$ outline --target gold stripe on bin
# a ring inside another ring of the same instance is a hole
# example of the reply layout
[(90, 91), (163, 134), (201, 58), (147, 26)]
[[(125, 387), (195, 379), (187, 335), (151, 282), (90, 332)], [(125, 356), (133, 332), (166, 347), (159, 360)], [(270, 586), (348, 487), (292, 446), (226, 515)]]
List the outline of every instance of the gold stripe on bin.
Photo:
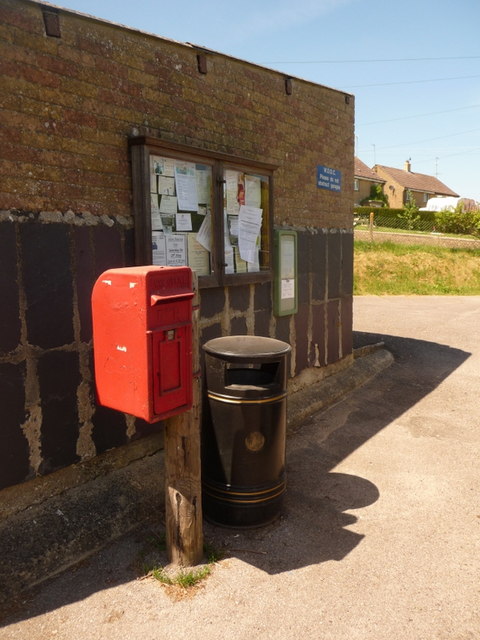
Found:
[(261, 404), (272, 403), (281, 400), (287, 396), (286, 392), (276, 396), (267, 398), (257, 399), (249, 399), (228, 397), (208, 391), (208, 398), (220, 402), (232, 404)]
[[(231, 491), (218, 488), (204, 482), (203, 487), (204, 494), (217, 499), (230, 502), (248, 503), (263, 502), (279, 496), (286, 490), (286, 482), (284, 481), (270, 488), (258, 491)], [(240, 500), (233, 496), (264, 496), (254, 500)], [(232, 496), (230, 499), (226, 496)], [(272, 492), (277, 492), (273, 494)]]
[(207, 491), (203, 492), (210, 497), (218, 500), (223, 502), (227, 502), (237, 504), (253, 504), (270, 501), (271, 500), (282, 495), (285, 491), (285, 487), (282, 487), (281, 490), (274, 494), (269, 496), (252, 500), (241, 500), (237, 498), (229, 498), (225, 496), (215, 496)]

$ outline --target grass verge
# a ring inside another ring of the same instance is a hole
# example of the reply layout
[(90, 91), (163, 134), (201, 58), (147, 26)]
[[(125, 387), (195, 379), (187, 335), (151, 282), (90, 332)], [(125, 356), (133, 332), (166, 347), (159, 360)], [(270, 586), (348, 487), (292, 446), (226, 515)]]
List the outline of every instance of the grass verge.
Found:
[(362, 241), (355, 241), (354, 264), (354, 294), (362, 295), (480, 295), (480, 250), (471, 250), (395, 244), (391, 242), (373, 243)]

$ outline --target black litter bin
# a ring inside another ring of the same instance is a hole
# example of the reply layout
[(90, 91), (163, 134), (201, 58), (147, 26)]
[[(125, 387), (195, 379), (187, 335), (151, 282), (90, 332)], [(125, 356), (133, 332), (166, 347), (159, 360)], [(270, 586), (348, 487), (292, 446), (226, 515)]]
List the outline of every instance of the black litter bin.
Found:
[(266, 524), (280, 515), (286, 484), (285, 464), (287, 373), (287, 357), (292, 348), (287, 343), (271, 338), (255, 336), (230, 336), (211, 340), (204, 345), (207, 401), (204, 405), (202, 433), (202, 476), (203, 506), (205, 517), (214, 523), (235, 527), (251, 527)]

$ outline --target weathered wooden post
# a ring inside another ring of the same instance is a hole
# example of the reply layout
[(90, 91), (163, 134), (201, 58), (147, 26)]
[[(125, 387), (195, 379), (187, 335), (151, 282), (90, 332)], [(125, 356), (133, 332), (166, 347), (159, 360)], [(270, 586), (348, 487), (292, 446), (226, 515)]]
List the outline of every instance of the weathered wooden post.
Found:
[(192, 406), (190, 410), (170, 418), (166, 421), (165, 438), (165, 502), (166, 524), (166, 541), (169, 560), (172, 565), (185, 566), (193, 566), (201, 562), (203, 554), (203, 526), (201, 492), (201, 463), (200, 440), (201, 414), (201, 391), (199, 341), (199, 303), (198, 280), (196, 274), (192, 272), (194, 295), (192, 309), (192, 346), (193, 390)]
[(370, 240), (372, 243), (374, 239), (373, 235), (374, 217), (374, 211), (370, 212), (369, 224), (370, 236)]

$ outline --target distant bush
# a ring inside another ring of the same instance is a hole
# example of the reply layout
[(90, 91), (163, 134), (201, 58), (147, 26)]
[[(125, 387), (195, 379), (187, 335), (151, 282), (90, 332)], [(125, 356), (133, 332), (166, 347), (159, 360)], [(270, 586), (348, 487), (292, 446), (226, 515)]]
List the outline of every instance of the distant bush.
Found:
[(405, 208), (401, 209), (364, 207), (354, 207), (354, 216), (361, 219), (363, 224), (368, 224), (370, 213), (374, 212), (374, 226), (395, 229), (406, 229), (415, 231), (434, 232), (469, 235), (480, 237), (480, 210), (474, 211), (465, 211), (461, 204), (453, 211), (446, 210), (438, 212), (409, 210)]
[(436, 213), (436, 220), (435, 222), (436, 230), (444, 233), (465, 234), (480, 236), (480, 211), (465, 211), (461, 205), (458, 205), (454, 211), (441, 211)]

